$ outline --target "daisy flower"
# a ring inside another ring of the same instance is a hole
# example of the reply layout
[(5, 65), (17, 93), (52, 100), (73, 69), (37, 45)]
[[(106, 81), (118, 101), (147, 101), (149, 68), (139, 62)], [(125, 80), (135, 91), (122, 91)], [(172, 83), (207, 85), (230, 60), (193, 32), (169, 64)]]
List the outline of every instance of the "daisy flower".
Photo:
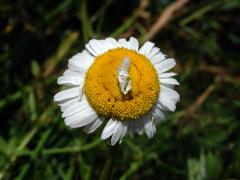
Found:
[(101, 135), (101, 139), (106, 139), (111, 137), (111, 145), (115, 145), (117, 142), (121, 142), (123, 137), (127, 134), (131, 135), (136, 133), (141, 134), (145, 132), (148, 138), (152, 138), (156, 132), (156, 124), (164, 120), (166, 111), (175, 111), (176, 104), (179, 100), (179, 94), (173, 89), (175, 85), (180, 84), (172, 77), (177, 74), (172, 72), (166, 72), (175, 66), (175, 60), (166, 56), (151, 42), (146, 42), (139, 49), (139, 41), (132, 36), (129, 40), (123, 39), (116, 40), (112, 38), (107, 38), (103, 40), (91, 40), (85, 45), (86, 49), (69, 59), (68, 68), (57, 80), (58, 85), (67, 85), (68, 88), (58, 93), (54, 96), (54, 100), (58, 103), (61, 109), (65, 124), (71, 128), (84, 127), (84, 132), (88, 133), (92, 133), (104, 123), (106, 124)]

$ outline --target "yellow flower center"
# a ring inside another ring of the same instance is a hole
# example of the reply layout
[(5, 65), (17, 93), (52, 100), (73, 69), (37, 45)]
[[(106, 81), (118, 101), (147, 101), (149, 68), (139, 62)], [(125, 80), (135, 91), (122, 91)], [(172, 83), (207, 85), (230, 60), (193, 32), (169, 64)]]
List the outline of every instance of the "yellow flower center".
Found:
[[(107, 117), (113, 117), (120, 120), (133, 120), (142, 117), (148, 113), (152, 108), (155, 104), (160, 90), (160, 85), (157, 73), (150, 61), (144, 56), (132, 50), (127, 49), (123, 48), (115, 48), (117, 49), (110, 50), (103, 54), (97, 57), (94, 62), (89, 69), (86, 75), (84, 89), (87, 99), (90, 104), (98, 114)], [(125, 57), (129, 57), (128, 58), (130, 62), (129, 74), (131, 82), (131, 90), (126, 94), (122, 93), (119, 84), (118, 78), (118, 74), (119, 66), (121, 66), (122, 62)]]

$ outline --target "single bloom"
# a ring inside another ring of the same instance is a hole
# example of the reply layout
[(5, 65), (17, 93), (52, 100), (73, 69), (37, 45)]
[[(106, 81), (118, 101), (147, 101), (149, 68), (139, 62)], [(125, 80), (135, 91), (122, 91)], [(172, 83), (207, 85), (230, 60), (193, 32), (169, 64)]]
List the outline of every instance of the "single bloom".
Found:
[(54, 100), (58, 103), (61, 109), (65, 124), (71, 128), (84, 127), (84, 132), (88, 133), (92, 133), (104, 123), (106, 124), (101, 135), (101, 139), (106, 139), (111, 137), (111, 145), (115, 145), (117, 142), (121, 142), (123, 137), (127, 134), (131, 135), (135, 133), (141, 134), (145, 132), (148, 138), (152, 138), (156, 132), (156, 124), (164, 120), (166, 111), (175, 111), (176, 105), (180, 98), (179, 94), (174, 89), (174, 85), (179, 85), (178, 81), (173, 78), (176, 74), (172, 72), (166, 72), (175, 66), (175, 60), (166, 56), (151, 42), (146, 42), (139, 49), (139, 41), (132, 36), (129, 40), (123, 39), (116, 40), (112, 38), (107, 38), (103, 40), (91, 40), (85, 45), (86, 49), (70, 58), (68, 64), (68, 69), (58, 78), (57, 83), (60, 85), (67, 85), (68, 88), (58, 93), (54, 96)]

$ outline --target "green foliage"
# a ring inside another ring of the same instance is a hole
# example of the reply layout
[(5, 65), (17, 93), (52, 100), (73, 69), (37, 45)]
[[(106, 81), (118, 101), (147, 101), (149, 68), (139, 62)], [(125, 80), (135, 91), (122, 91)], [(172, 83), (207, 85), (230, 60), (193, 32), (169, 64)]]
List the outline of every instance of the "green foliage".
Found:
[(175, 70), (178, 74), (177, 78), (181, 84), (177, 89), (181, 96), (181, 100), (178, 104), (176, 112), (168, 114), (167, 120), (158, 125), (156, 136), (150, 140), (145, 136), (125, 137), (122, 143), (112, 149), (107, 141), (100, 141), (101, 129), (90, 135), (83, 134), (82, 129), (70, 130), (65, 126), (59, 109), (53, 101), (53, 95), (60, 90), (56, 83), (57, 77), (62, 74), (67, 65), (67, 59), (83, 49), (86, 42), (91, 38), (112, 36), (116, 38), (134, 36), (140, 40), (144, 39), (155, 21), (165, 8), (175, 1), (165, 0), (148, 1), (151, 3), (143, 10), (139, 10), (140, 0), (128, 1), (113, 0), (93, 1), (82, 0), (38, 1), (29, 1), (17, 0), (10, 3), (6, 0), (0, 0), (0, 95), (0, 114), (1, 118), (0, 135), (0, 179), (97, 179), (123, 179), (201, 180), (240, 179), (240, 123), (239, 119), (240, 111), (240, 85), (239, 76), (240, 63), (239, 49), (240, 45), (239, 0), (199, 1), (191, 1), (178, 11), (164, 27), (152, 40), (163, 52), (176, 59), (177, 63)]
[(220, 158), (218, 156), (211, 153), (207, 153), (201, 152), (200, 157), (199, 159), (195, 159), (189, 158), (188, 161), (188, 179), (191, 180), (205, 180), (207, 179), (212, 180), (216, 180), (221, 179), (222, 167), (222, 162)]

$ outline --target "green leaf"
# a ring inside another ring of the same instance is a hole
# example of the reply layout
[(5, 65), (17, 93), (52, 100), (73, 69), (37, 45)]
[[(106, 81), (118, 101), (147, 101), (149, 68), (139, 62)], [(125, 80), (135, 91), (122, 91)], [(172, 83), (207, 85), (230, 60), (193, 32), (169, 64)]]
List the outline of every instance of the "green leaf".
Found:
[(222, 165), (222, 160), (219, 158), (220, 157), (212, 153), (208, 153), (206, 156), (206, 165), (207, 175), (207, 179), (212, 180), (216, 180), (221, 179)]
[(38, 77), (40, 73), (41, 72), (40, 67), (37, 61), (33, 60), (35, 61), (32, 61), (31, 66), (31, 71), (34, 77)]

